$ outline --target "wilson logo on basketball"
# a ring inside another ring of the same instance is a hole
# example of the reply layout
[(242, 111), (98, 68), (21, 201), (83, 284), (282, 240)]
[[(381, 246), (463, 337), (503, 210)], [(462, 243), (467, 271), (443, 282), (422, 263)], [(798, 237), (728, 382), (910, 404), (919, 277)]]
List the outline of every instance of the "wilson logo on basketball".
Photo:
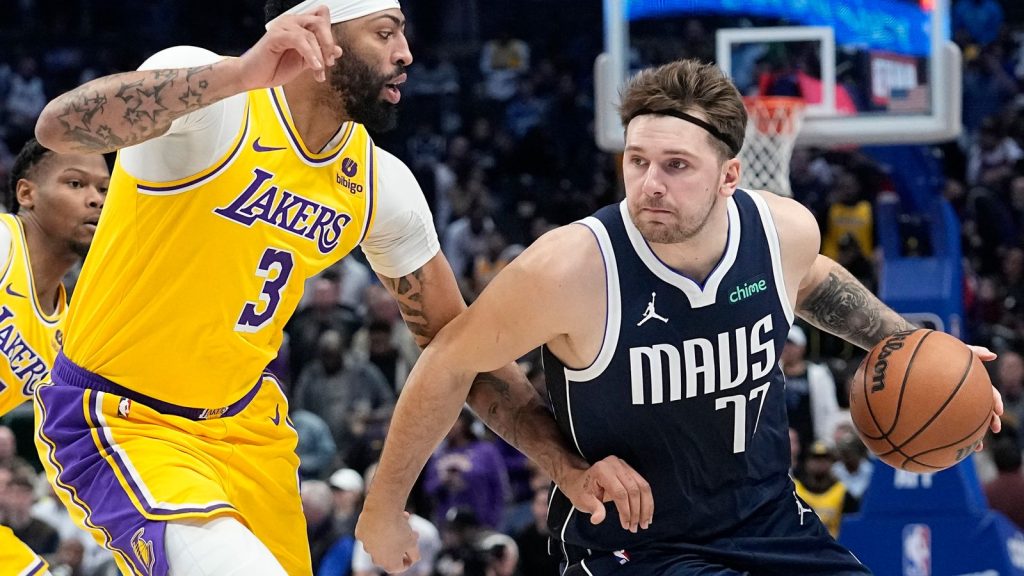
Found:
[(904, 345), (904, 340), (912, 332), (907, 331), (894, 334), (885, 342), (873, 368), (872, 381), (872, 392), (878, 392), (884, 390), (885, 384), (885, 376), (888, 365), (887, 358), (895, 351), (901, 349)]

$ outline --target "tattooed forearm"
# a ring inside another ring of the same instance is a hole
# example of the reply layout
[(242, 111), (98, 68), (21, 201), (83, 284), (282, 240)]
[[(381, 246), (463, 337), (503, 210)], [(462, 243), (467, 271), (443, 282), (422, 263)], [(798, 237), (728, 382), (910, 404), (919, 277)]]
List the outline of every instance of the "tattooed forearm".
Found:
[(403, 317), (410, 330), (414, 335), (418, 345), (422, 348), (427, 345), (436, 333), (437, 329), (432, 329), (424, 311), (423, 294), (423, 269), (418, 269), (410, 274), (399, 278), (391, 278), (381, 277), (395, 298), (400, 308)]
[[(534, 388), (513, 364), (498, 371), (478, 375), (473, 384), (466, 402), (487, 426), (513, 446), (528, 456), (553, 478), (561, 478), (570, 469), (586, 468), (586, 463), (580, 458), (575, 456), (558, 428), (551, 411)], [(563, 442), (551, 442), (560, 438)]]
[(63, 144), (72, 151), (105, 153), (142, 142), (165, 132), (173, 120), (197, 109), (216, 102), (232, 93), (221, 85), (218, 90), (210, 87), (219, 63), (184, 69), (148, 70), (112, 75), (94, 80), (57, 98), (49, 104), (39, 120), (41, 130), (48, 135), (50, 145)]
[(872, 294), (846, 270), (839, 266), (834, 266), (825, 280), (818, 285), (800, 305), (801, 316), (821, 328), (865, 349), (869, 349), (883, 338), (897, 331), (913, 328), (913, 326), (888, 307)]

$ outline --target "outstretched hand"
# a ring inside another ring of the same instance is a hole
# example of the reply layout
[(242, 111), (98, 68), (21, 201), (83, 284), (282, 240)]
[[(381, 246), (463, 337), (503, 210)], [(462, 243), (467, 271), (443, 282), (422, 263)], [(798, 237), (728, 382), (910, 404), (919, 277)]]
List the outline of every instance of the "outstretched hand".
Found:
[[(992, 390), (993, 396), (993, 411), (990, 424), (990, 428), (993, 433), (998, 433), (1001, 429), (1001, 416), (1004, 410), (1004, 404), (1000, 392), (993, 386)], [(991, 361), (996, 359), (997, 355), (985, 347), (969, 345), (969, 347), (979, 359), (985, 362)], [(983, 445), (979, 443), (979, 445), (976, 450), (979, 451), (983, 449)]]
[(654, 510), (654, 501), (649, 483), (638, 473), (624, 461), (614, 456), (609, 456), (585, 469), (572, 474), (557, 486), (569, 499), (575, 508), (590, 515), (592, 524), (597, 525), (604, 521), (606, 515), (605, 502), (612, 502), (619, 514), (619, 519), (623, 529), (635, 533), (640, 529), (648, 528), (653, 518)]
[(315, 78), (322, 83), (326, 78), (326, 70), (342, 55), (342, 49), (335, 43), (331, 30), (329, 9), (325, 6), (320, 6), (311, 13), (283, 15), (272, 21), (263, 37), (240, 58), (244, 78), (250, 89), (278, 86), (286, 83), (308, 69), (313, 70)]

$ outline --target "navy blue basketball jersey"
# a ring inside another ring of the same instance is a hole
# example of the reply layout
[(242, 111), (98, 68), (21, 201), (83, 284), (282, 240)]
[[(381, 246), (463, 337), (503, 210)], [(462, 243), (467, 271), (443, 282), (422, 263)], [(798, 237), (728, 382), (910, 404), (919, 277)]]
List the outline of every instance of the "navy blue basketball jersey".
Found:
[(604, 260), (608, 300), (603, 345), (594, 363), (583, 370), (568, 369), (547, 348), (543, 349), (548, 391), (560, 428), (587, 461), (596, 462), (611, 454), (622, 458), (650, 482), (656, 508), (651, 528), (632, 534), (622, 529), (614, 512), (598, 527), (578, 512), (556, 488), (548, 516), (554, 537), (567, 545), (610, 552), (651, 543), (699, 543), (740, 531), (760, 507), (779, 498), (794, 499), (788, 472), (790, 453), (783, 375), (778, 361), (794, 314), (784, 284), (778, 235), (766, 203), (759, 195), (738, 189), (727, 201), (729, 224), (726, 250), (702, 285), (675, 271), (658, 259), (630, 218), (625, 202), (606, 207), (580, 222), (594, 233)]

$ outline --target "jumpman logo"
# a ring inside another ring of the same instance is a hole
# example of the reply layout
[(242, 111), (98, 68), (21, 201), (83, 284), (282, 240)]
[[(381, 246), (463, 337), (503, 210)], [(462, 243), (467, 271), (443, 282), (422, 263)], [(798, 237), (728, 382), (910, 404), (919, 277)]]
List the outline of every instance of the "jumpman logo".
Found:
[(804, 513), (813, 513), (812, 509), (805, 506), (794, 491), (793, 495), (797, 504), (798, 512), (800, 516), (800, 525), (803, 526), (804, 524)]
[(639, 327), (652, 318), (654, 318), (666, 323), (668, 322), (668, 319), (658, 314), (654, 309), (656, 293), (652, 291), (652, 297), (645, 310), (642, 318), (637, 324)]

